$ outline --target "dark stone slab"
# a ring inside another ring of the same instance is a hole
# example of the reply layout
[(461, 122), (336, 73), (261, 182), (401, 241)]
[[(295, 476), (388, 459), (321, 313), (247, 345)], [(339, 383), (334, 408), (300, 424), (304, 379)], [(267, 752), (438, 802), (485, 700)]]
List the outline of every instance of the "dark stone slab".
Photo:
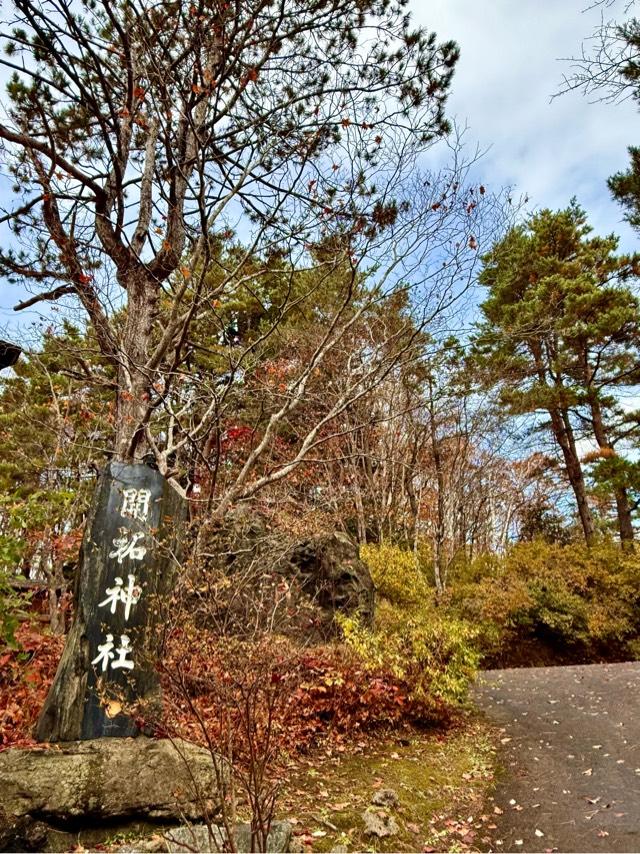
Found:
[(81, 551), (75, 617), (57, 673), (38, 721), (36, 736), (40, 741), (70, 741), (108, 736), (125, 737), (137, 734), (139, 728), (126, 710), (139, 700), (157, 705), (160, 698), (159, 681), (155, 666), (162, 628), (160, 618), (163, 602), (172, 590), (181, 523), (185, 517), (185, 502), (158, 472), (145, 465), (111, 462), (101, 475), (88, 517)]
[(14, 365), (17, 361), (22, 351), (21, 348), (6, 341), (0, 341), (0, 370)]

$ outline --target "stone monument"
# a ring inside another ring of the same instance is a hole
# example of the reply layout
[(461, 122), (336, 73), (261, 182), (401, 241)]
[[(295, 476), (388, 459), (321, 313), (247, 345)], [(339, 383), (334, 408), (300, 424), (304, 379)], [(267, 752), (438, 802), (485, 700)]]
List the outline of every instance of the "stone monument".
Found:
[(160, 698), (159, 677), (155, 666), (162, 630), (162, 611), (173, 588), (180, 526), (185, 517), (185, 502), (158, 471), (146, 465), (110, 462), (101, 475), (86, 525), (77, 580), (75, 617), (57, 672), (38, 721), (36, 735), (39, 741), (55, 742), (106, 737), (124, 737), (136, 735), (140, 730), (129, 710), (140, 703), (158, 705)]

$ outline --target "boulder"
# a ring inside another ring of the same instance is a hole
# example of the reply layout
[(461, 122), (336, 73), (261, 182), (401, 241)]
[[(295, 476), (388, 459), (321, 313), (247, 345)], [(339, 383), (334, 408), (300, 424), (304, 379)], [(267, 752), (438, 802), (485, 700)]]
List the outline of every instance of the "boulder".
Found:
[(99, 821), (142, 820), (200, 819), (219, 810), (220, 800), (212, 758), (209, 751), (183, 741), (155, 740), (140, 736), (136, 738), (107, 738), (66, 743), (40, 748), (13, 748), (0, 753), (0, 803), (10, 823), (28, 815), (61, 828)]
[[(342, 532), (331, 532), (296, 541), (281, 531), (273, 530), (263, 516), (242, 507), (230, 512), (224, 522), (207, 525), (199, 532), (198, 555), (194, 565), (196, 575), (189, 588), (199, 594), (194, 596), (192, 613), (197, 624), (212, 630), (222, 625), (227, 632), (241, 634), (248, 625), (252, 631), (262, 624), (272, 631), (289, 636), (304, 643), (323, 641), (337, 634), (335, 614), (357, 615), (369, 626), (374, 618), (375, 590), (367, 565), (359, 558), (357, 545)], [(214, 591), (208, 598), (201, 595), (202, 590)]]
[(359, 557), (357, 546), (344, 533), (334, 532), (315, 537), (294, 546), (286, 560), (296, 574), (304, 591), (329, 615), (339, 612), (347, 614), (358, 614), (362, 621), (369, 625), (374, 621), (375, 588), (367, 566)]
[[(184, 852), (220, 852), (225, 850), (225, 834), (222, 828), (214, 825), (210, 828), (204, 824), (185, 826), (168, 831), (165, 835), (166, 849), (171, 854), (180, 854)], [(292, 827), (290, 823), (285, 821), (273, 821), (267, 839), (266, 852), (288, 852), (292, 837)], [(251, 843), (251, 827), (249, 823), (242, 823), (236, 826), (236, 850), (241, 853), (254, 851)]]

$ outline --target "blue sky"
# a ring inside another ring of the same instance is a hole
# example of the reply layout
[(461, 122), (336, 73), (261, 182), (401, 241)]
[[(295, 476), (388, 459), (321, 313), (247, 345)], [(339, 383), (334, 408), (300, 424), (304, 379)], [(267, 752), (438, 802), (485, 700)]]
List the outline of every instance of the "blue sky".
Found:
[(452, 84), (448, 113), (461, 125), (468, 124), (466, 139), (471, 149), (477, 144), (488, 151), (477, 168), (479, 179), (495, 188), (514, 184), (516, 194), (528, 194), (533, 207), (562, 208), (574, 194), (588, 213), (595, 230), (602, 233), (616, 232), (621, 238), (621, 248), (630, 252), (640, 249), (639, 237), (622, 220), (623, 210), (610, 198), (605, 179), (627, 165), (627, 146), (639, 142), (640, 112), (631, 100), (620, 104), (598, 103), (575, 91), (551, 100), (551, 96), (560, 90), (563, 74), (570, 74), (570, 64), (560, 59), (580, 54), (582, 41), (591, 34), (603, 16), (624, 21), (626, 0), (593, 6), (586, 0), (492, 0), (488, 3), (469, 0), (409, 0), (414, 22), (435, 31), (441, 40), (452, 38), (461, 46), (461, 57)]
[[(579, 54), (582, 42), (596, 27), (602, 15), (624, 19), (626, 0), (586, 8), (588, 0), (494, 0), (482, 3), (470, 0), (410, 0), (415, 23), (436, 31), (441, 39), (455, 38), (461, 48), (461, 58), (454, 77), (448, 111), (460, 126), (468, 125), (465, 137), (470, 153), (478, 145), (487, 152), (475, 169), (477, 180), (496, 190), (511, 184), (515, 196), (528, 194), (531, 207), (563, 208), (575, 194), (597, 232), (620, 234), (622, 250), (640, 250), (638, 237), (622, 220), (622, 209), (611, 199), (606, 186), (606, 178), (627, 165), (626, 147), (637, 141), (640, 116), (634, 103), (610, 104), (595, 102), (576, 92), (551, 100), (571, 66), (561, 58)], [(24, 329), (38, 312), (16, 316), (12, 309), (16, 290), (0, 283), (0, 335), (10, 329), (16, 337), (16, 320)], [(7, 183), (0, 180), (0, 191), (6, 191)], [(443, 156), (435, 154), (433, 165)]]

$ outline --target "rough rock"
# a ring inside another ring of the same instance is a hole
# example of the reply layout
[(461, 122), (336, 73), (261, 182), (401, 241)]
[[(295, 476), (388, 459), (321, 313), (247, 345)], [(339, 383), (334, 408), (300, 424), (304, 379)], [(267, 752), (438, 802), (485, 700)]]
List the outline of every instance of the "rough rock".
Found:
[(316, 537), (295, 546), (288, 557), (289, 564), (296, 570), (304, 591), (314, 599), (322, 609), (329, 612), (357, 613), (366, 624), (371, 624), (374, 616), (375, 588), (367, 566), (359, 558), (357, 546), (345, 535), (338, 532)]
[(393, 789), (380, 789), (373, 794), (371, 801), (371, 803), (377, 806), (396, 807), (400, 801), (397, 794)]
[(198, 819), (219, 809), (219, 799), (212, 759), (208, 751), (186, 742), (138, 738), (129, 739), (108, 738), (65, 743), (40, 749), (10, 749), (0, 753), (0, 802), (9, 819), (15, 821), (24, 816), (32, 816), (60, 827), (103, 819), (112, 820), (143, 818), (147, 820)]
[[(171, 854), (180, 854), (184, 852), (220, 852), (224, 850), (225, 834), (222, 828), (217, 826), (212, 826), (210, 831), (206, 824), (200, 824), (189, 826), (184, 826), (165, 833), (166, 849)], [(274, 821), (271, 826), (267, 839), (267, 852), (288, 852), (292, 837), (292, 825), (285, 821)], [(238, 852), (251, 852), (251, 826), (247, 823), (241, 823), (236, 828), (236, 843)]]
[(363, 816), (365, 827), (365, 832), (370, 835), (374, 835), (381, 838), (397, 835), (399, 832), (399, 828), (395, 819), (383, 810), (368, 807)]
[(121, 854), (165, 854), (167, 851), (167, 843), (164, 837), (155, 833), (152, 837), (138, 839), (120, 846), (115, 850)]
[[(211, 587), (211, 579), (221, 574), (235, 580), (231, 586), (215, 585), (216, 595), (210, 601), (194, 600), (193, 617), (200, 626), (211, 628), (223, 624), (226, 630), (241, 634), (244, 627), (259, 625), (261, 619), (266, 620), (271, 630), (305, 642), (327, 640), (337, 633), (335, 613), (356, 614), (367, 624), (374, 622), (375, 590), (367, 565), (359, 558), (357, 545), (341, 532), (332, 532), (295, 542), (280, 531), (274, 531), (264, 517), (245, 508), (238, 508), (228, 514), (223, 524), (212, 524), (201, 532), (196, 570), (202, 574), (203, 582), (192, 584), (194, 589)], [(226, 600), (219, 592), (227, 589), (229, 594)]]
[(15, 851), (32, 852), (43, 851), (47, 845), (48, 833), (48, 827), (42, 822), (33, 820), (27, 816), (9, 818), (0, 808), (0, 851), (6, 852)]
[(164, 851), (171, 852), (220, 852), (224, 849), (225, 833), (217, 826), (208, 827), (205, 823), (188, 826), (182, 826), (166, 832), (164, 836), (165, 842)]

